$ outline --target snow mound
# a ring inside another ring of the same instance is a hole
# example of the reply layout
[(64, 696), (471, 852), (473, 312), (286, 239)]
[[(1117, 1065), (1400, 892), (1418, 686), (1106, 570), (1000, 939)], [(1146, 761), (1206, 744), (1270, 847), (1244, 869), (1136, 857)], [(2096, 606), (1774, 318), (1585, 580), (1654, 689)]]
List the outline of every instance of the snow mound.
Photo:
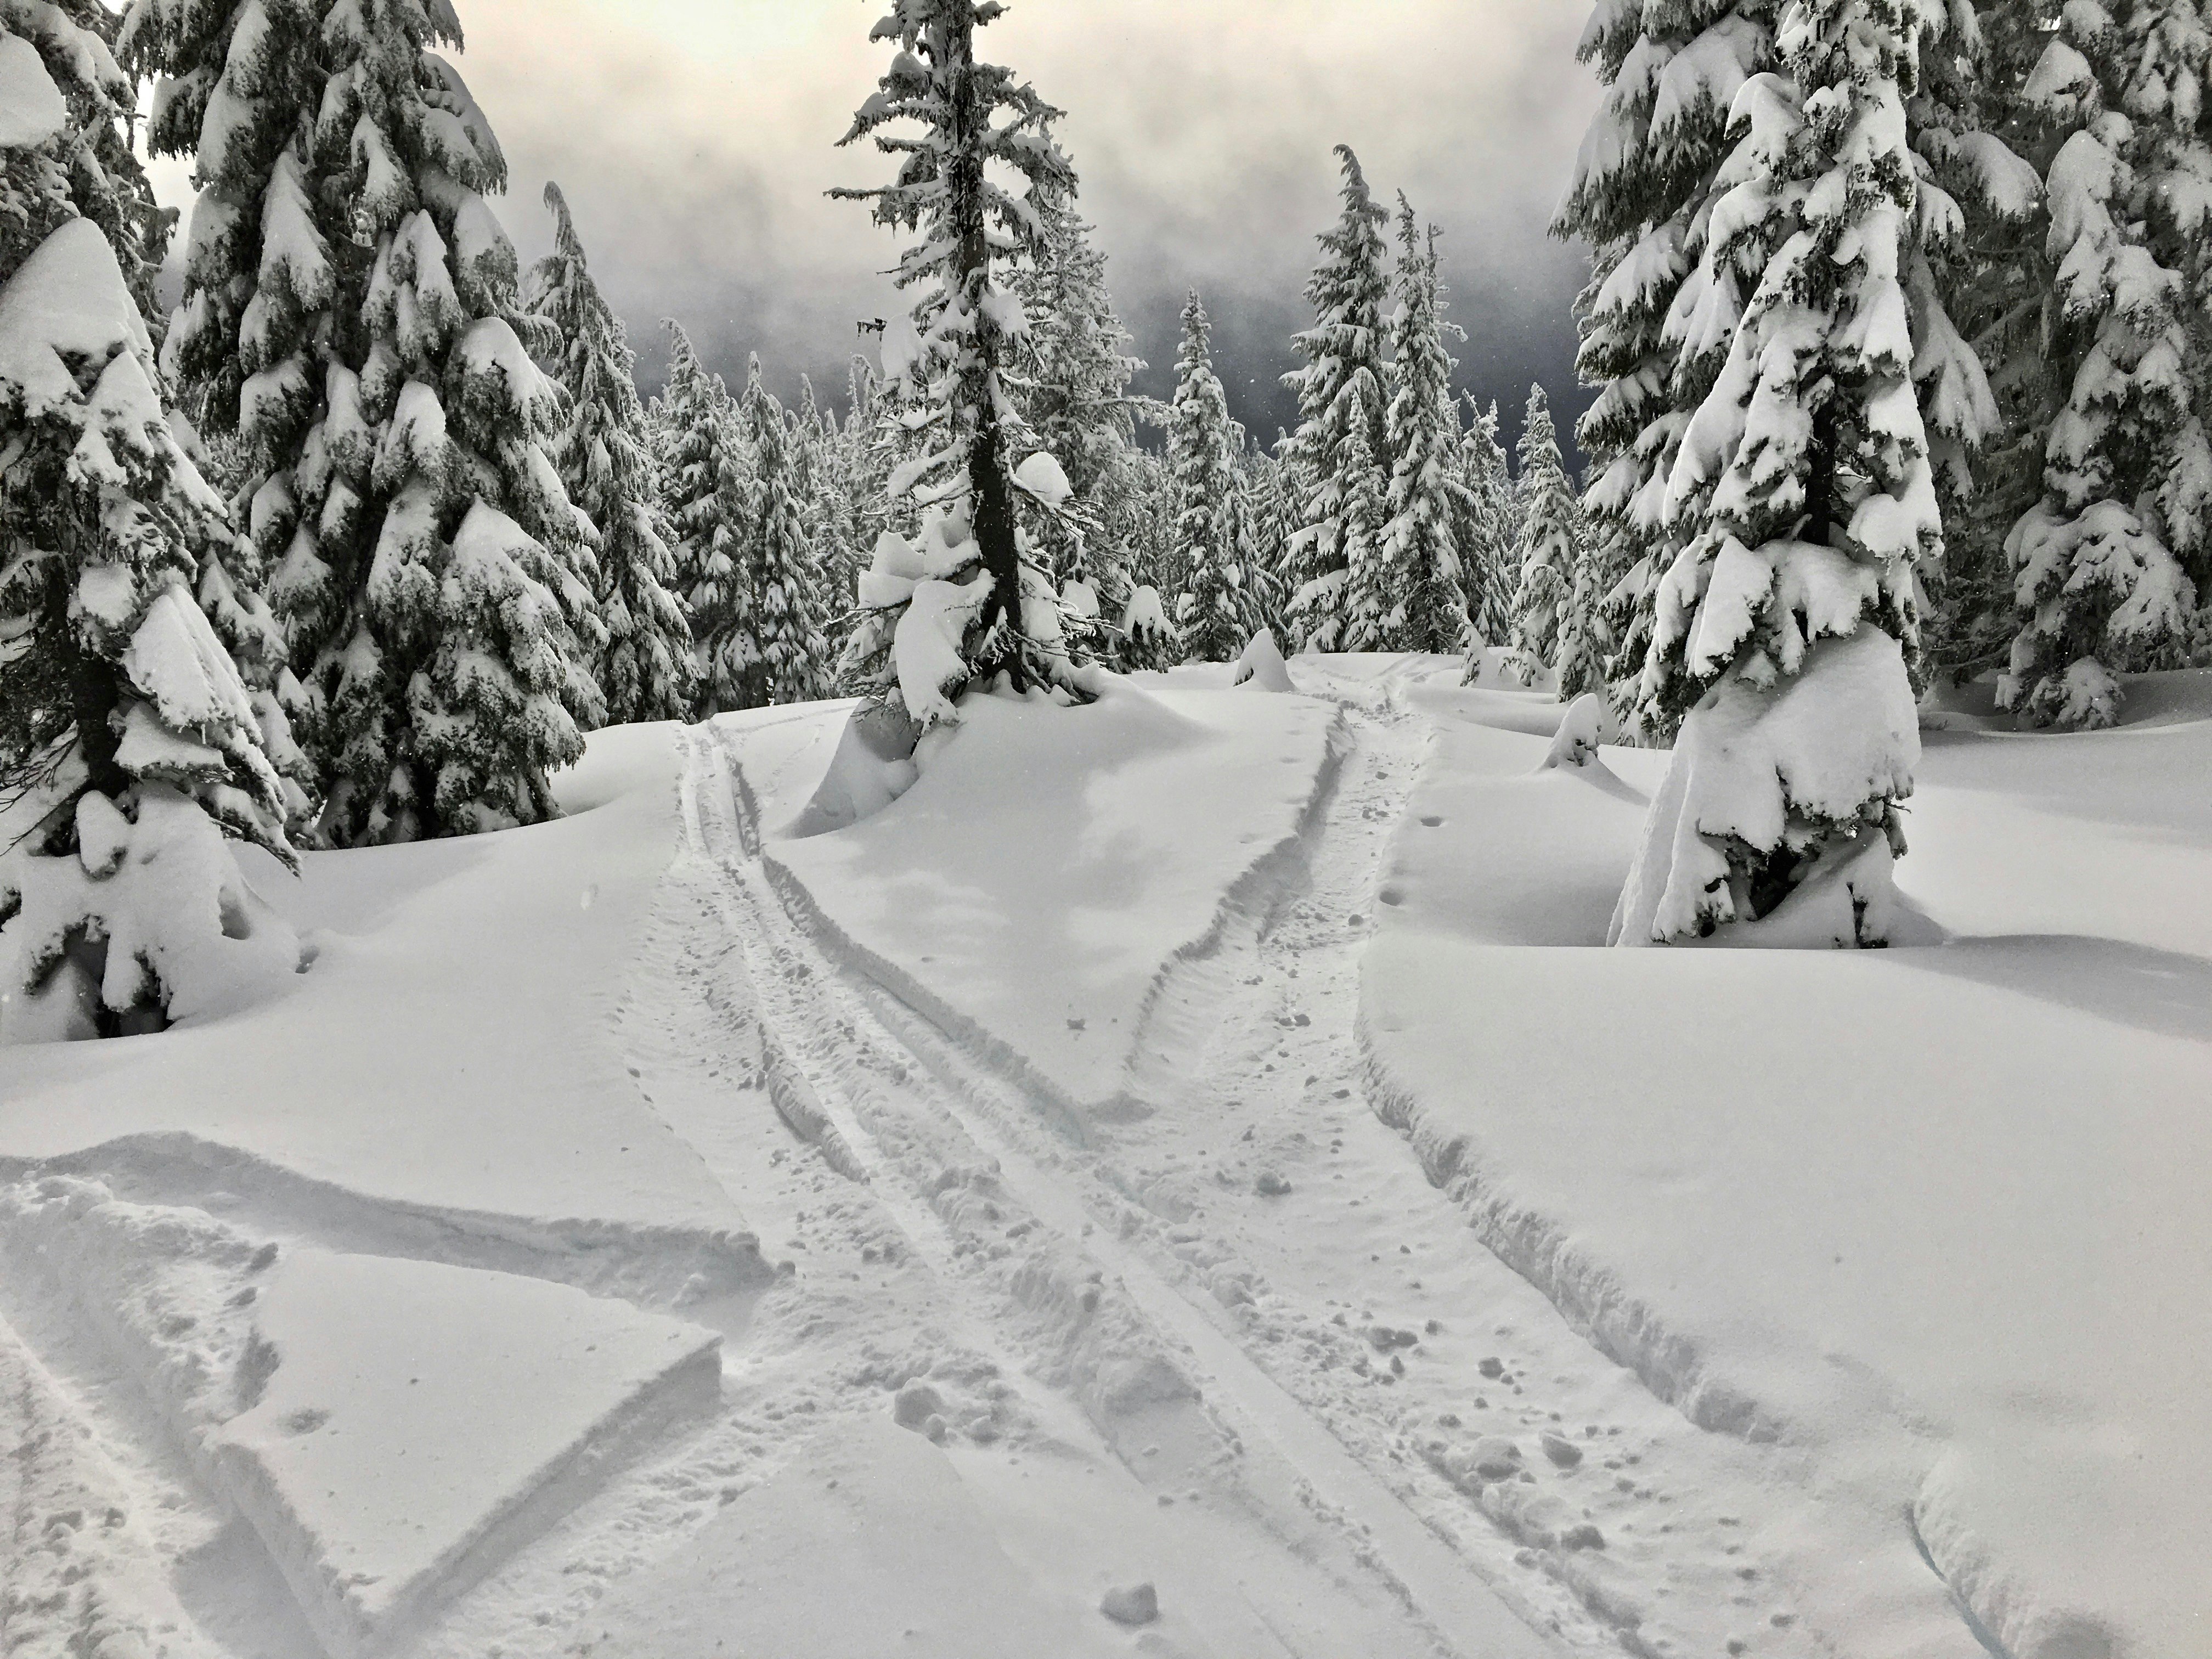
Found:
[(1288, 693), (1295, 690), (1281, 653), (1271, 630), (1263, 628), (1253, 635), (1234, 666), (1231, 684), (1261, 692)]
[[(1153, 987), (1177, 954), (1206, 948), (1231, 902), (1289, 860), (1330, 762), (1331, 709), (1310, 699), (1190, 691), (1143, 692), (1117, 683), (1095, 704), (1070, 708), (999, 697), (972, 697), (915, 785), (884, 810), (842, 830), (769, 842), (769, 868), (790, 902), (868, 970), (949, 1028), (1018, 1056), (1062, 1103), (1094, 1109), (1122, 1101)], [(730, 728), (739, 768), (750, 770), (745, 727)]]
[(67, 108), (34, 46), (19, 35), (0, 33), (0, 149), (26, 148), (44, 143), (63, 132), (67, 120)]
[(211, 1443), (217, 1472), (276, 1559), (320, 1638), (337, 1656), (384, 1648), (570, 1506), (621, 1452), (718, 1398), (719, 1334), (559, 1285), (429, 1262), (301, 1251), (288, 1253), (265, 1277), (255, 1308), (248, 1377), (267, 1371), (255, 1402), (222, 1429)]
[(920, 775), (914, 757), (918, 732), (899, 710), (884, 706), (855, 708), (842, 726), (828, 769), (805, 807), (783, 833), (795, 840), (848, 827), (883, 810), (910, 787)]

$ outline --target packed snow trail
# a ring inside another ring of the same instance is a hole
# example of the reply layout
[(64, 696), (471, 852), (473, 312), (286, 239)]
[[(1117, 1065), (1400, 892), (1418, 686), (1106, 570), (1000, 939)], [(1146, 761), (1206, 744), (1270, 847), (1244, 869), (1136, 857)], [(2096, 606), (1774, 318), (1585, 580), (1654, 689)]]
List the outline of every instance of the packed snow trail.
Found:
[[(1780, 1656), (1820, 1650), (1785, 1556), (1789, 1506), (1759, 1492), (1802, 1477), (1792, 1454), (1701, 1434), (1597, 1351), (1534, 1289), (1473, 1240), (1456, 1206), (1426, 1183), (1402, 1139), (1370, 1108), (1356, 1024), (1359, 957), (1376, 902), (1377, 866), (1427, 750), (1428, 726), (1404, 707), (1401, 685), (1301, 662), (1301, 680), (1343, 709), (1352, 748), (1311, 838), (1304, 869), (1232, 917), (1218, 948), (1172, 967), (1136, 1043), (1137, 1110), (1076, 1117), (914, 1012), (868, 976), (825, 959), (804, 934), (789, 943), (810, 986), (841, 981), (876, 1030), (936, 1074), (944, 1108), (1031, 1217), (1083, 1242), (1249, 1443), (1266, 1437), (1369, 1537), (1375, 1558), (1419, 1600), (1422, 1588), (1477, 1581), (1528, 1623), (1578, 1650), (1668, 1654), (1750, 1644)], [(805, 1106), (834, 1156), (854, 1132), (835, 1114)], [(769, 930), (789, 926), (781, 910), (757, 894), (752, 914)], [(819, 1012), (793, 1011), (798, 1045), (816, 1042)], [(750, 849), (732, 871), (740, 887), (760, 876)], [(808, 899), (784, 884), (784, 899), (805, 918)]]
[[(880, 988), (828, 959), (769, 889), (757, 837), (743, 795), (717, 741), (697, 737), (684, 784), (686, 835), (714, 855), (727, 879), (714, 903), (750, 960), (768, 1084), (785, 1118), (869, 1194), (944, 1288), (964, 1292), (963, 1340), (1071, 1389), (1136, 1477), (1154, 1489), (1206, 1489), (1209, 1501), (1163, 1509), (1184, 1520), (1229, 1506), (1260, 1527), (1206, 1525), (1194, 1541), (1233, 1584), (1282, 1579), (1285, 1548), (1325, 1569), (1334, 1594), (1299, 1610), (1306, 1629), (1273, 1617), (1286, 1652), (1327, 1652), (1332, 1641), (1372, 1651), (1424, 1632), (1437, 1650), (1475, 1656), (1537, 1655), (1547, 1650), (1520, 1617), (1146, 1258), (1123, 1246), (1064, 1162), (1085, 1129), (1003, 1082)], [(1004, 1273), (988, 1264), (1010, 1233), (1027, 1259)], [(1042, 1140), (1023, 1146), (1004, 1127), (1018, 1120), (1042, 1127)]]

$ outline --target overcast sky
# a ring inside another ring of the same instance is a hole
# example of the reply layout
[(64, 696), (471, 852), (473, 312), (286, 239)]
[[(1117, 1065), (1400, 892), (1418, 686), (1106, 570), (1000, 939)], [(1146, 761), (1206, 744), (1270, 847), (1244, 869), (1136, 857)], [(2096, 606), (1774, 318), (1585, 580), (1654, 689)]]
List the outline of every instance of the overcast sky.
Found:
[[(1559, 399), (1572, 394), (1571, 299), (1583, 280), (1584, 254), (1544, 234), (1597, 91), (1571, 52), (1584, 15), (1576, 0), (1020, 0), (978, 38), (983, 56), (1012, 65), (1066, 114), (1062, 127), (1120, 309), (1151, 364), (1143, 388), (1167, 392), (1182, 293), (1196, 284), (1214, 319), (1217, 359), (1236, 414), (1267, 438), (1295, 412), (1275, 378), (1294, 364), (1287, 336), (1309, 320), (1301, 290), (1337, 203), (1334, 143), (1350, 143), (1383, 200), (1401, 187), (1441, 229), (1452, 318), (1465, 327), (1461, 384), (1517, 405), (1535, 377)], [(526, 259), (550, 241), (538, 192), (549, 177), (563, 185), (601, 284), (628, 324), (649, 386), (665, 360), (659, 319), (678, 317), (714, 368), (734, 378), (757, 349), (775, 390), (787, 394), (803, 369), (841, 397), (857, 319), (888, 314), (895, 245), (858, 204), (825, 199), (830, 186), (884, 182), (890, 164), (868, 147), (833, 148), (890, 55), (866, 38), (882, 0), (456, 0), (469, 37), (458, 64), (502, 141), (513, 177), (501, 210)]]

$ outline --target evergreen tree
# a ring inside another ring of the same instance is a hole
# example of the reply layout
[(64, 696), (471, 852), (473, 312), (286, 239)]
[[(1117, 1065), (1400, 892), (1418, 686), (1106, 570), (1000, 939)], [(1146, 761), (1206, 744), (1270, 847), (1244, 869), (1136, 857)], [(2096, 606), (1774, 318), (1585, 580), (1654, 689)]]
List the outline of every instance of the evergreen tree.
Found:
[(746, 541), (757, 518), (752, 460), (744, 446), (742, 415), (720, 379), (707, 373), (684, 330), (671, 319), (671, 364), (667, 381), (656, 406), (670, 446), (663, 470), (664, 507), (676, 533), (676, 580), (692, 623), (696, 718), (757, 705), (756, 664), (747, 649), (750, 638)]
[(297, 943), (242, 879), (222, 837), (252, 840), (289, 864), (285, 791), (262, 744), (253, 702), (193, 592), (201, 559), (230, 538), (225, 506), (186, 456), (165, 409), (153, 344), (142, 313), (156, 220), (127, 137), (133, 90), (109, 55), (106, 15), (94, 5), (64, 3), (25, 12), (0, 5), (0, 79), (7, 88), (8, 143), (0, 150), (0, 1040), (145, 1032), (198, 1010), (246, 971), (291, 971)]
[(1389, 520), (1388, 474), (1369, 442), (1373, 422), (1368, 416), (1368, 388), (1380, 384), (1362, 379), (1352, 386), (1347, 405), (1348, 433), (1341, 452), (1345, 489), (1339, 507), (1340, 545), (1346, 562), (1346, 579), (1340, 589), (1340, 623), (1334, 648), (1347, 652), (1387, 649), (1384, 628), (1393, 600), (1386, 536)]
[(1047, 518), (1041, 526), (1040, 551), (1053, 575), (1066, 580), (1080, 562), (1099, 573), (1123, 563), (1134, 528), (1136, 475), (1132, 465), (1137, 416), (1149, 403), (1129, 392), (1129, 382), (1146, 365), (1131, 352), (1132, 338), (1115, 311), (1106, 283), (1104, 255), (1096, 248), (1072, 200), (1046, 199), (1039, 209), (1044, 233), (1043, 252), (1033, 264), (1017, 266), (1012, 279), (1030, 324), (1030, 362), (1015, 395), (1035, 441), (1060, 462), (1072, 490), (1068, 510)]
[(1209, 344), (1210, 325), (1196, 289), (1191, 289), (1182, 313), (1182, 332), (1169, 443), (1169, 463), (1174, 477), (1177, 503), (1177, 538), (1189, 572), (1176, 614), (1188, 657), (1200, 661), (1233, 661), (1248, 638), (1236, 539), (1238, 473), (1230, 444), (1231, 427), (1224, 390), (1212, 368)]
[[(1606, 672), (1636, 684), (1659, 581), (1684, 538), (1666, 511), (1666, 487), (1687, 421), (1713, 386), (1760, 262), (1757, 251), (1715, 234), (1715, 207), (1732, 181), (1722, 177), (1737, 96), (1748, 80), (1774, 67), (1777, 0), (1659, 0), (1638, 6), (1598, 0), (1578, 48), (1607, 88), (1553, 230), (1594, 248), (1592, 278), (1576, 303), (1582, 338), (1577, 366), (1582, 380), (1600, 389), (1576, 434), (1595, 473), (1585, 505), (1609, 635), (1620, 643)], [(1632, 694), (1615, 698), (1617, 713), (1632, 714)]]
[(1566, 475), (1546, 394), (1540, 385), (1532, 385), (1517, 449), (1521, 523), (1516, 553), (1519, 577), (1513, 608), (1512, 648), (1528, 676), (1554, 668), (1559, 659), (1563, 627), (1579, 627), (1567, 620), (1581, 554), (1578, 544), (1578, 512), (1575, 493)]
[[(847, 648), (854, 678), (926, 726), (949, 715), (961, 690), (1004, 674), (1015, 690), (1045, 684), (1080, 695), (1082, 684), (1061, 647), (1056, 593), (1048, 576), (1024, 557), (1017, 527), (1015, 453), (1028, 441), (1005, 378), (1028, 321), (1010, 282), (1018, 262), (1046, 258), (1042, 205), (1071, 198), (1076, 178), (1049, 131), (1057, 112), (1006, 69), (975, 59), (974, 32), (1004, 14), (1000, 0), (897, 0), (871, 37), (896, 42), (898, 54), (840, 143), (868, 139), (899, 161), (894, 184), (832, 194), (871, 204), (876, 222), (911, 236), (894, 280), (917, 297), (886, 352), (886, 375), (912, 410), (903, 423), (922, 451), (892, 477), (890, 494), (940, 511), (920, 532), (934, 552), (902, 556), (881, 542), (860, 599), (867, 611)], [(1000, 171), (1022, 181), (1018, 197), (997, 181)], [(919, 132), (886, 130), (910, 122)]]
[(1895, 803), (1911, 792), (1918, 737), (1905, 653), (1914, 647), (1914, 566), (1942, 541), (1929, 447), (1910, 376), (1914, 356), (1901, 275), (1909, 259), (1916, 182), (1904, 131), (1925, 20), (1917, 0), (1793, 0), (1780, 33), (1789, 73), (1752, 84), (1741, 100), (1748, 131), (1729, 169), (1736, 182), (1715, 216), (1771, 253), (1735, 332), (1723, 373), (1686, 429), (1668, 493), (1669, 511), (1694, 514), (1696, 531), (1661, 585), (1644, 695), (1684, 717), (1667, 781), (1651, 804), (1642, 848), (1613, 919), (1616, 942), (1642, 945), (1773, 917), (1790, 902), (1798, 921), (1771, 937), (1846, 945), (1880, 943), (1886, 934), (1890, 861), (1903, 845)]
[(1514, 561), (1519, 534), (1519, 514), (1507, 459), (1498, 437), (1499, 414), (1494, 401), (1486, 410), (1478, 410), (1461, 436), (1455, 460), (1453, 500), (1473, 635), (1466, 677), (1471, 682), (1480, 665), (1482, 647), (1510, 645), (1512, 636), (1512, 606), (1518, 590), (1518, 571)]
[(1999, 689), (1999, 702), (2034, 723), (2096, 727), (2116, 720), (2121, 699), (2116, 673), (2179, 663), (2190, 636), (2197, 582), (2212, 576), (2205, 520), (2212, 498), (2212, 453), (2199, 404), (2211, 366), (2202, 319), (2212, 257), (2212, 154), (2208, 154), (2203, 109), (2212, 31), (2191, 0), (2118, 0), (2111, 7), (2068, 7), (2024, 91), (2064, 135), (2048, 167), (2049, 258), (2056, 269), (2049, 346), (2071, 380), (2045, 446), (2042, 497), (2019, 520), (2008, 541), (2022, 622)]
[[(1389, 291), (1382, 228), (1389, 216), (1371, 195), (1353, 151), (1340, 144), (1334, 152), (1343, 163), (1342, 210), (1338, 224), (1318, 239), (1324, 252), (1304, 291), (1315, 310), (1316, 324), (1292, 342), (1306, 365), (1284, 380), (1297, 393), (1302, 419), (1295, 441), (1304, 493), (1291, 551), (1289, 623), (1303, 647), (1321, 651), (1355, 647), (1346, 614), (1350, 566), (1348, 504), (1355, 495), (1387, 498), (1389, 476), (1381, 459), (1389, 454), (1385, 416), (1382, 308)], [(1361, 411), (1365, 425), (1356, 426), (1353, 412)], [(1361, 459), (1353, 465), (1354, 436)]]
[(1425, 241), (1417, 231), (1410, 204), (1400, 194), (1399, 306), (1392, 324), (1391, 401), (1386, 422), (1393, 463), (1382, 564), (1388, 586), (1380, 642), (1385, 648), (1436, 653), (1454, 653), (1462, 647), (1469, 623), (1450, 479), (1456, 448), (1446, 331), (1432, 227)]
[(756, 705), (808, 701), (828, 696), (833, 671), (820, 627), (818, 588), (821, 580), (801, 507), (802, 489), (792, 431), (773, 398), (768, 398), (756, 459), (758, 507), (745, 576), (750, 592), (745, 610), (753, 635), (747, 652), (754, 668), (748, 688)]
[(671, 591), (676, 570), (660, 507), (644, 410), (634, 382), (635, 358), (623, 330), (592, 277), (567, 204), (556, 184), (548, 183), (544, 198), (556, 221), (556, 249), (533, 270), (533, 310), (546, 318), (558, 343), (556, 376), (568, 400), (567, 417), (553, 445), (552, 456), (570, 500), (597, 528), (599, 544), (596, 602), (609, 635), (597, 672), (612, 724), (682, 718), (690, 702), (690, 635), (684, 609)]
[(247, 526), (301, 684), (304, 736), (325, 791), (322, 830), (340, 844), (462, 833), (552, 816), (550, 774), (575, 759), (604, 703), (588, 666), (604, 639), (590, 588), (592, 553), (546, 452), (560, 399), (526, 350), (514, 252), (483, 198), (504, 186), (505, 159), (458, 73), (430, 48), (459, 39), (459, 24), (444, 0), (402, 0), (330, 8), (231, 4), (230, 0), (133, 0), (120, 40), (126, 63), (164, 78), (148, 139), (157, 154), (195, 154), (202, 191), (185, 250), (184, 299), (167, 347), (209, 430), (243, 440)]

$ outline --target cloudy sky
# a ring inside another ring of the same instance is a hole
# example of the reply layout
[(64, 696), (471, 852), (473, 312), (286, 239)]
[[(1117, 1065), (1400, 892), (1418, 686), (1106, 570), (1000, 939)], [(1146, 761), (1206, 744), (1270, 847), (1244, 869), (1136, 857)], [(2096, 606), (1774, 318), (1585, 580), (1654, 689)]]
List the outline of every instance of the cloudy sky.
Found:
[[(1295, 410), (1275, 377), (1294, 364), (1286, 339), (1308, 320), (1301, 290), (1335, 205), (1334, 143), (1353, 145), (1379, 195), (1402, 190), (1440, 228), (1454, 319), (1468, 329), (1461, 383), (1517, 404), (1534, 377), (1559, 397), (1572, 388), (1570, 302), (1583, 277), (1583, 254), (1543, 234), (1597, 92), (1571, 51), (1585, 11), (1577, 0), (1018, 0), (980, 39), (987, 57), (1012, 65), (1066, 114), (1060, 136), (1077, 165), (1118, 304), (1151, 365), (1144, 389), (1166, 392), (1182, 292), (1197, 285), (1215, 321), (1217, 357), (1236, 413), (1267, 437)], [(501, 138), (513, 177), (501, 210), (526, 258), (550, 240), (538, 194), (548, 177), (563, 185), (602, 284), (629, 325), (649, 385), (661, 372), (660, 317), (675, 315), (726, 375), (757, 349), (778, 392), (794, 388), (801, 369), (841, 393), (857, 319), (887, 314), (894, 245), (857, 204), (825, 199), (830, 186), (883, 182), (890, 162), (865, 147), (834, 148), (889, 56), (866, 39), (881, 0), (457, 0), (469, 39), (458, 64)]]

